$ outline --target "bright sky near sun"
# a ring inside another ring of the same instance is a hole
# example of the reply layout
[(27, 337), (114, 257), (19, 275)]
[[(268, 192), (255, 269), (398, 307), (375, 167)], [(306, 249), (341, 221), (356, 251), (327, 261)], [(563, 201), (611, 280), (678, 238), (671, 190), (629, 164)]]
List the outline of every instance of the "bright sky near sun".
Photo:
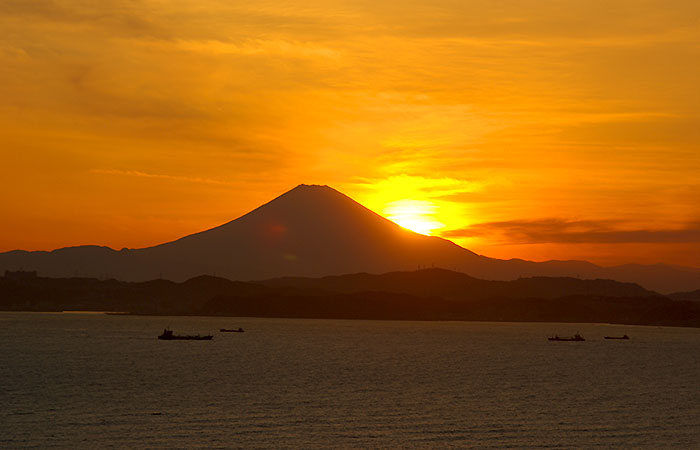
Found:
[(448, 238), (486, 256), (534, 259), (585, 259), (604, 264), (664, 262), (700, 266), (700, 4), (695, 0), (521, 0), (283, 1), (143, 0), (0, 0), (0, 175), (2, 191), (0, 250), (48, 250), (69, 245), (98, 244), (116, 248), (154, 245), (227, 222), (301, 183), (328, 184), (409, 229)]

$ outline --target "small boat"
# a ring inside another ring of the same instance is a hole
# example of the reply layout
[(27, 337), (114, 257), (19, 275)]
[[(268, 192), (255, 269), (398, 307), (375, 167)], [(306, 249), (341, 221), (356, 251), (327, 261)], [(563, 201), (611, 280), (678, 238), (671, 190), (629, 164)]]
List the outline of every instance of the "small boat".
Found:
[(585, 339), (578, 333), (573, 336), (567, 337), (561, 337), (557, 335), (548, 338), (549, 341), (585, 341)]
[(604, 339), (609, 339), (624, 340), (628, 340), (630, 339), (628, 335), (624, 334), (623, 336), (604, 336)]
[(206, 335), (202, 336), (198, 334), (196, 335), (177, 335), (173, 334), (173, 331), (166, 328), (161, 335), (158, 336), (158, 339), (163, 340), (213, 340), (213, 335)]
[(238, 329), (228, 329), (222, 328), (218, 331), (223, 332), (244, 332), (244, 330), (243, 329), (239, 327)]

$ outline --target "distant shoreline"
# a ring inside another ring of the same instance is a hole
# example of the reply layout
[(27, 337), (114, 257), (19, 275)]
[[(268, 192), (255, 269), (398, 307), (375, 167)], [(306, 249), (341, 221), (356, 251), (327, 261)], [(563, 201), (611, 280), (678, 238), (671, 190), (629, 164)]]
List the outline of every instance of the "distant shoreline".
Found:
[(372, 321), (385, 322), (389, 321), (404, 322), (463, 322), (504, 324), (511, 323), (550, 324), (577, 324), (634, 327), (669, 328), (691, 328), (700, 329), (700, 325), (682, 325), (625, 323), (607, 322), (565, 321), (557, 320), (553, 321), (501, 320), (449, 319), (391, 318), (370, 318), (322, 317), (292, 316), (256, 316), (226, 315), (188, 314), (166, 314), (101, 311), (40, 311), (0, 310), (0, 314), (9, 313), (85, 315), (97, 315), (143, 317), (181, 317), (232, 318), (279, 319), (318, 320), (359, 321)]
[(265, 280), (257, 282), (240, 282), (209, 276), (199, 276), (181, 283), (160, 280), (129, 282), (83, 278), (0, 277), (0, 311), (119, 315), (237, 317), (367, 320), (452, 321), (546, 323), (603, 323), (627, 325), (666, 326), (700, 328), (700, 303), (690, 295), (689, 299), (677, 299), (646, 290), (637, 285), (606, 280), (585, 280), (563, 277), (537, 277), (506, 281), (481, 280), (461, 273), (439, 269), (427, 269), (411, 272), (394, 272), (380, 275), (358, 274), (320, 278), (292, 278)]

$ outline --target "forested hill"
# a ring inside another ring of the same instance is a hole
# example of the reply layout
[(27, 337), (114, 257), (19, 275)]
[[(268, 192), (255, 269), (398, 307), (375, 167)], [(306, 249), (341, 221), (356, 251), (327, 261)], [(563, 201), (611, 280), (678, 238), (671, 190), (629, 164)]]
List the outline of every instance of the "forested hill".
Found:
[(358, 274), (335, 277), (274, 279), (255, 283), (237, 282), (210, 276), (201, 276), (179, 283), (160, 279), (144, 282), (128, 282), (87, 278), (43, 278), (32, 272), (9, 272), (0, 279), (0, 311), (56, 311), (73, 310), (114, 311), (139, 314), (174, 315), (211, 315), (277, 317), (364, 319), (592, 322), (680, 326), (700, 326), (700, 303), (674, 300), (646, 290), (636, 285), (608, 280), (582, 280), (571, 278), (526, 278), (508, 282), (479, 280), (456, 272), (436, 269), (428, 269), (412, 272), (397, 272), (380, 275)]

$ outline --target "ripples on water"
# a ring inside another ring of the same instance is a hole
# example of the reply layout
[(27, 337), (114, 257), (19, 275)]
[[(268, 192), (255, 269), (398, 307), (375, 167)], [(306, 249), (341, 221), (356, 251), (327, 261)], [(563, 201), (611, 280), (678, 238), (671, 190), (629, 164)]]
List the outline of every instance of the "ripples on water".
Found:
[[(700, 330), (606, 325), (302, 320), (239, 318), (147, 317), (64, 314), (0, 313), (0, 447), (5, 448), (584, 448), (695, 447), (700, 444)], [(160, 341), (155, 338), (166, 325), (181, 333), (215, 333), (214, 341)], [(548, 342), (549, 334), (572, 334), (580, 330), (587, 342)], [(631, 341), (604, 341), (604, 334), (630, 334)], [(246, 333), (218, 333), (217, 329), (242, 326)]]

